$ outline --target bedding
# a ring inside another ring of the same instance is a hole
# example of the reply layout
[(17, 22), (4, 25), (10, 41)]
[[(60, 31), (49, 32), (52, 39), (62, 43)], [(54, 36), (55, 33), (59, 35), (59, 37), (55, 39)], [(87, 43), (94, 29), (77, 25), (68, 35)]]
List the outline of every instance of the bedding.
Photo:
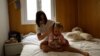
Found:
[[(24, 46), (20, 56), (84, 56), (82, 55), (77, 53), (65, 52), (67, 51), (63, 52), (52, 52), (44, 53), (40, 48), (40, 43), (42, 42), (37, 39), (37, 35), (30, 35), (26, 37), (22, 40), (22, 42)], [(89, 52), (90, 56), (100, 56), (100, 40), (98, 39), (93, 39), (93, 41), (88, 41), (82, 40), (84, 41), (71, 42), (69, 38), (68, 40), (69, 42), (72, 47), (77, 48), (84, 51)], [(43, 40), (42, 39), (42, 41), (43, 41)]]

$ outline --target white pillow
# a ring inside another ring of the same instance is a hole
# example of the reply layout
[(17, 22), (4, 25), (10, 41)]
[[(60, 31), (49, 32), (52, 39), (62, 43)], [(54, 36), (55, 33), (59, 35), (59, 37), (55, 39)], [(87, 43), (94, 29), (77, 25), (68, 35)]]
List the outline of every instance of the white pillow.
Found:
[(72, 29), (72, 33), (74, 31), (78, 31), (83, 32), (83, 30), (79, 27), (75, 27)]
[(73, 31), (75, 32), (70, 32), (66, 33), (66, 38), (72, 39), (70, 40), (72, 41), (78, 41), (83, 39), (80, 35), (81, 32), (77, 31)]
[(24, 38), (21, 43), (25, 45), (30, 44), (32, 44), (39, 45), (40, 43), (38, 39), (36, 34), (34, 35), (29, 35)]
[(86, 33), (81, 33), (80, 35), (83, 39), (88, 40), (90, 40), (94, 37), (90, 34)]

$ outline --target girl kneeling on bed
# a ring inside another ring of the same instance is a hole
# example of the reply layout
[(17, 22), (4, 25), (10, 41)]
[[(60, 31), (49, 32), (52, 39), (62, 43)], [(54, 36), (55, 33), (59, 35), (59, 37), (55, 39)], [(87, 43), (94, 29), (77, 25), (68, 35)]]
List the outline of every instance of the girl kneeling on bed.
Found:
[(64, 51), (63, 48), (64, 47), (68, 46), (69, 45), (68, 41), (64, 39), (63, 35), (61, 33), (62, 28), (63, 30), (63, 26), (59, 23), (55, 23), (52, 28), (52, 33), (50, 33), (50, 35), (48, 37), (48, 46), (54, 50), (57, 51)]
[[(47, 39), (44, 39), (46, 40), (41, 43), (41, 48), (44, 52), (55, 51), (64, 51), (62, 47), (64, 47), (68, 45), (69, 45), (68, 41), (64, 39), (63, 35), (61, 33), (61, 29), (64, 27), (58, 23), (54, 23), (52, 27), (51, 33), (48, 35)], [(43, 48), (42, 49), (43, 45), (46, 45), (48, 47)]]
[(49, 34), (47, 39), (44, 39), (46, 40), (42, 42), (40, 46), (41, 49), (45, 52), (51, 52), (49, 51), (60, 52), (67, 51), (77, 53), (83, 54), (84, 56), (88, 56), (90, 55), (86, 52), (83, 52), (70, 46), (68, 40), (64, 39), (64, 38), (61, 32), (63, 28), (63, 26), (59, 23), (54, 23), (52, 27), (52, 32)]

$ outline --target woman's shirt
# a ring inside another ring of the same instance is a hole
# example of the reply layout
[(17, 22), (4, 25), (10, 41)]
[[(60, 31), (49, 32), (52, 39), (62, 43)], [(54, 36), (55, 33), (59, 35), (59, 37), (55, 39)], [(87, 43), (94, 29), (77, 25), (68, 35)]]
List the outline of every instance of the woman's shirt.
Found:
[(53, 25), (54, 23), (54, 21), (48, 20), (46, 24), (40, 25), (40, 27), (37, 27), (37, 33), (41, 33), (41, 34), (48, 31)]

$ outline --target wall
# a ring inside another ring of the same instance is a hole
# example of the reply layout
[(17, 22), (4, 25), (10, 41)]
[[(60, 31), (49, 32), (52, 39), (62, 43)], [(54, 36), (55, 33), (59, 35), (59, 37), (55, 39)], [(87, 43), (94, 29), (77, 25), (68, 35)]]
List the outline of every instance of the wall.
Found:
[(99, 37), (100, 39), (100, 0), (78, 0), (78, 25), (84, 29), (84, 31), (85, 31), (92, 34), (94, 37)]
[(57, 21), (61, 22), (62, 23), (64, 27), (64, 31), (69, 31), (74, 27), (77, 25), (77, 20), (76, 22), (77, 18), (77, 1), (75, 0), (56, 0), (56, 13)]
[(31, 32), (35, 32), (35, 27), (32, 23), (32, 25), (21, 25), (21, 13), (20, 9), (16, 9), (14, 1), (16, 0), (8, 0), (8, 4), (9, 18), (10, 30), (13, 31), (18, 31), (18, 32), (26, 34), (27, 33)]
[(7, 41), (9, 27), (8, 22), (8, 13), (7, 8), (8, 10), (7, 5), (7, 1), (5, 0), (0, 0), (0, 56), (2, 56), (3, 51), (2, 51), (3, 49), (3, 45), (5, 41), (6, 39)]
[[(56, 12), (57, 16), (57, 21), (61, 22), (64, 26), (64, 31), (71, 31), (69, 30), (77, 24), (75, 24), (76, 14), (77, 16), (76, 11), (77, 13), (76, 6), (76, 1), (74, 0), (56, 0), (56, 10), (57, 14)], [(20, 13), (21, 15), (20, 9), (16, 9), (15, 7), (15, 3), (10, 3), (14, 0), (8, 0), (8, 2), (9, 6), (8, 4), (9, 12), (9, 18), (10, 22), (9, 20), (10, 24), (10, 30), (19, 31), (21, 33), (35, 32), (35, 25), (21, 25), (21, 17)]]

